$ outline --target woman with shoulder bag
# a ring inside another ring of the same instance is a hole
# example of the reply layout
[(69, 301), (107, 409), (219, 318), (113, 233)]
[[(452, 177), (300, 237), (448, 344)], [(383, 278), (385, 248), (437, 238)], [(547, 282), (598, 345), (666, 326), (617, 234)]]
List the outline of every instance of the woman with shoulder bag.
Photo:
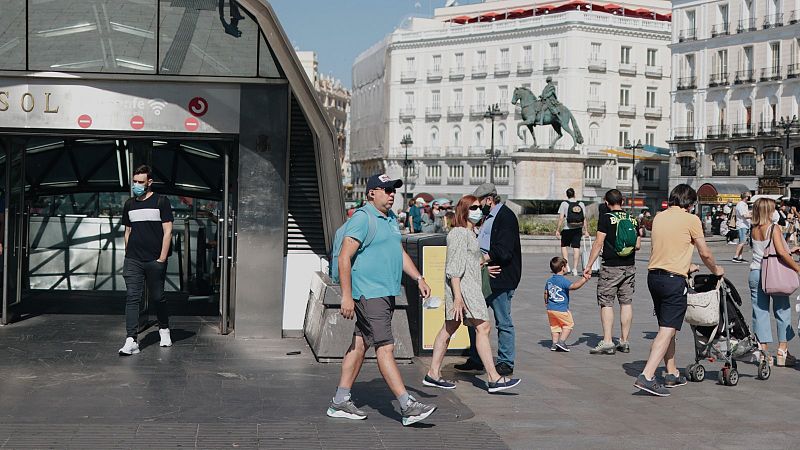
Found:
[(519, 384), (520, 380), (501, 376), (497, 373), (493, 360), (489, 337), (491, 329), (488, 310), (482, 288), (482, 254), (475, 231), (475, 225), (481, 221), (482, 215), (479, 199), (471, 195), (466, 195), (460, 199), (456, 207), (451, 231), (447, 234), (447, 253), (445, 267), (445, 321), (435, 340), (430, 368), (423, 380), (423, 385), (453, 390), (457, 385), (442, 378), (440, 373), (441, 365), (451, 337), (463, 323), (476, 329), (476, 347), (488, 377), (487, 388), (490, 393), (497, 392), (511, 388)]
[[(791, 312), (789, 295), (766, 294), (762, 285), (762, 262), (767, 249), (773, 241), (775, 250), (780, 261), (800, 275), (800, 265), (792, 259), (791, 253), (799, 253), (800, 249), (794, 248), (790, 250), (779, 227), (772, 223), (772, 216), (775, 209), (775, 201), (768, 198), (760, 198), (755, 203), (753, 208), (752, 253), (753, 258), (750, 268), (749, 284), (751, 293), (752, 309), (752, 321), (753, 329), (761, 344), (763, 351), (768, 352), (768, 344), (773, 342), (770, 326), (769, 307), (771, 298), (773, 311), (777, 323), (778, 345), (777, 355), (775, 359), (777, 366), (793, 366), (797, 359), (788, 352), (788, 342), (793, 338), (795, 334), (791, 324)], [(772, 364), (772, 357), (768, 363)]]

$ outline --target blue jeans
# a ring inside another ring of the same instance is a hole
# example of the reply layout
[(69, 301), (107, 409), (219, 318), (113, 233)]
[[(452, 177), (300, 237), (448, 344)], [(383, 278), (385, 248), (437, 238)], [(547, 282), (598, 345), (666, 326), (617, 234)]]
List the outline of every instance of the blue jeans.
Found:
[[(515, 357), (515, 331), (511, 316), (511, 307), (514, 290), (506, 290), (504, 291), (494, 291), (486, 300), (487, 305), (493, 310), (498, 337), (498, 351), (497, 364), (504, 363), (513, 368)], [(470, 342), (470, 354), (469, 359), (475, 363), (481, 364), (475, 345), (475, 332), (474, 327), (468, 327)]]
[(791, 312), (789, 296), (769, 295), (762, 290), (760, 278), (761, 272), (760, 268), (750, 271), (749, 281), (749, 285), (751, 293), (752, 309), (752, 322), (753, 330), (761, 343), (769, 343), (773, 342), (770, 326), (769, 310), (770, 296), (772, 300), (773, 312), (777, 325), (778, 342), (787, 342), (791, 340), (795, 334), (791, 324)]

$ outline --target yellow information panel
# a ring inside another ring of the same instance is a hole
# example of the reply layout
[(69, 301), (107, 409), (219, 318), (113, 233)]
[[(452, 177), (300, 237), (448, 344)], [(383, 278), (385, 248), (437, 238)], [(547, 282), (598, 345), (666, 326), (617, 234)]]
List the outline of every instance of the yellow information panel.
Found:
[[(446, 246), (425, 246), (422, 250), (422, 257), (423, 275), (431, 290), (431, 297), (440, 299), (436, 308), (430, 308), (423, 304), (422, 315), (422, 350), (432, 350), (435, 338), (444, 323), (445, 309), (444, 299), (445, 295), (445, 276)], [(466, 326), (462, 325), (452, 337), (448, 349), (465, 349), (469, 347), (469, 338)]]

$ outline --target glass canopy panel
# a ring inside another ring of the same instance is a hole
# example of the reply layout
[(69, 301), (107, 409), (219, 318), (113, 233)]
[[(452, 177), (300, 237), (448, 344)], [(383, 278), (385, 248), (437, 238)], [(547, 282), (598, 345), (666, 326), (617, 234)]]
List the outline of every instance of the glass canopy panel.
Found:
[(284, 78), (275, 59), (270, 47), (266, 41), (263, 33), (259, 33), (261, 36), (261, 42), (259, 48), (259, 76), (266, 78)]
[(155, 31), (156, 23), (156, 0), (61, 0), (55, 1), (31, 2), (29, 8), (29, 69), (72, 72), (77, 71), (127, 73), (155, 73), (156, 49)]
[(257, 73), (257, 50), (259, 30), (255, 21), (245, 15), (236, 2), (229, 0), (200, 0), (196, 1), (178, 0), (160, 0), (159, 57), (160, 73), (182, 75), (256, 77)]
[(26, 4), (25, 0), (0, 0), (1, 9), (0, 16), (0, 70), (26, 70), (25, 22), (25, 8)]

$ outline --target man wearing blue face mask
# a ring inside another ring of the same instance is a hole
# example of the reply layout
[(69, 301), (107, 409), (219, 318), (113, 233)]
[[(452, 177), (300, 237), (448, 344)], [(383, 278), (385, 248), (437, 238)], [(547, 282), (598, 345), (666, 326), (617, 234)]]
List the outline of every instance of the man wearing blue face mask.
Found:
[(164, 291), (165, 278), (174, 218), (169, 200), (165, 197), (154, 193), (150, 189), (153, 181), (151, 168), (143, 164), (134, 171), (132, 186), (133, 197), (125, 202), (121, 223), (125, 226), (125, 258), (123, 268), (123, 277), (127, 287), (126, 310), (126, 340), (119, 352), (119, 356), (129, 356), (140, 352), (137, 337), (141, 296), (146, 286), (151, 299), (156, 303), (161, 347), (168, 347), (172, 345), (169, 329), (169, 319)]

